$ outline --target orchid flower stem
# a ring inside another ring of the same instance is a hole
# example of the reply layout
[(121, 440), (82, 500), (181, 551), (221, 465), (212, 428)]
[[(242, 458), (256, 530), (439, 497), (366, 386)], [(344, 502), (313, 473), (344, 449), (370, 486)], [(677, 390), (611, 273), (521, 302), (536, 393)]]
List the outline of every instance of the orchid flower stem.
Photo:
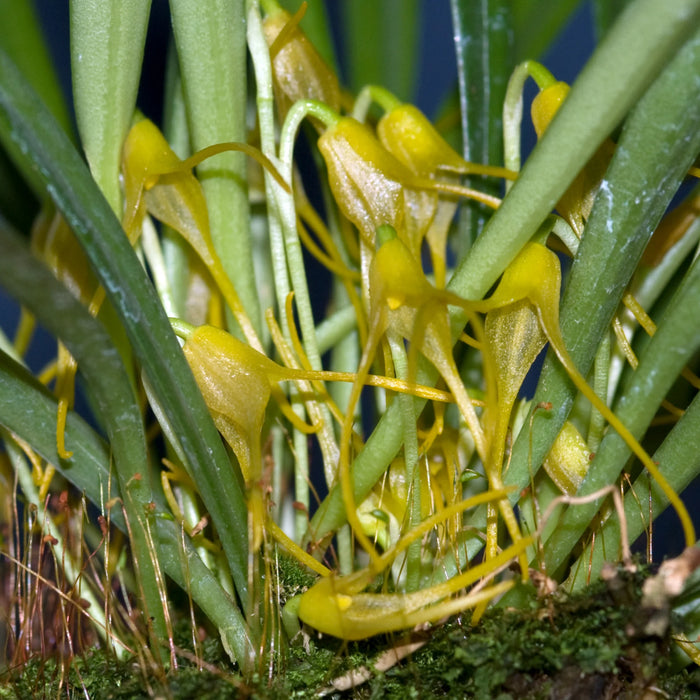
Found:
[[(610, 366), (611, 344), (609, 332), (603, 338), (599, 346), (594, 362), (592, 389), (604, 402), (608, 396), (608, 374)], [(602, 439), (605, 425), (605, 417), (595, 407), (591, 407), (587, 439), (587, 444), (592, 453), (596, 453)]]
[(389, 112), (401, 105), (401, 101), (386, 88), (376, 85), (368, 85), (361, 90), (356, 99), (353, 107), (352, 116), (360, 122), (364, 122), (372, 102), (378, 104), (384, 112)]
[[(418, 415), (416, 404), (413, 397), (407, 394), (400, 394), (397, 398), (400, 407), (402, 420), (404, 460), (410, 499), (408, 525), (409, 531), (421, 521), (421, 484), (418, 447), (417, 424)], [(409, 375), (407, 354), (402, 339), (390, 335), (389, 340), (392, 357), (397, 377), (406, 381), (414, 380)], [(406, 591), (418, 590), (420, 580), (420, 559), (421, 551), (420, 542), (416, 541), (408, 550), (407, 563)]]
[(537, 61), (529, 60), (523, 64), (527, 71), (528, 75), (534, 79), (539, 89), (543, 90), (552, 85), (557, 81), (550, 71)]
[(160, 242), (154, 225), (150, 217), (146, 216), (143, 221), (141, 240), (143, 251), (154, 280), (154, 284), (161, 300), (165, 311), (170, 316), (177, 316), (177, 311), (174, 299)]
[[(521, 165), (521, 131), (523, 107), (522, 95), (525, 82), (529, 75), (526, 62), (516, 67), (511, 76), (507, 86), (503, 109), (503, 126), (504, 160), (505, 167), (515, 172), (519, 172)], [(510, 181), (505, 181), (506, 193), (514, 184)]]
[[(262, 152), (276, 164), (277, 158), (275, 147), (275, 131), (273, 107), (272, 72), (269, 50), (263, 31), (261, 20), (255, 2), (248, 1), (248, 12), (247, 35), (256, 81), (256, 100)], [(282, 314), (284, 301), (291, 290), (287, 264), (280, 212), (278, 206), (279, 185), (272, 180), (269, 172), (264, 172), (266, 196), (268, 203), (268, 233), (270, 241), (270, 256), (272, 261), (275, 290)]]
[[(295, 298), (305, 353), (312, 368), (316, 370), (322, 370), (321, 356), (316, 336), (316, 332), (301, 245), (297, 231), (297, 220), (293, 194), (277, 191), (276, 201), (280, 213), (286, 258)], [(293, 150), (297, 132), (302, 121), (308, 115), (313, 115), (325, 122), (329, 119), (333, 122), (338, 116), (324, 105), (311, 101), (305, 101), (296, 104), (290, 109), (282, 129), (279, 146), (281, 173), (287, 182), (292, 183), (293, 157)], [(320, 442), (323, 453), (326, 479), (329, 486), (335, 481), (338, 452), (336, 443), (331, 431), (332, 422), (330, 413), (326, 405), (320, 404), (319, 409), (322, 421), (322, 430), (325, 436)], [(293, 319), (287, 318), (287, 323), (292, 323)]]

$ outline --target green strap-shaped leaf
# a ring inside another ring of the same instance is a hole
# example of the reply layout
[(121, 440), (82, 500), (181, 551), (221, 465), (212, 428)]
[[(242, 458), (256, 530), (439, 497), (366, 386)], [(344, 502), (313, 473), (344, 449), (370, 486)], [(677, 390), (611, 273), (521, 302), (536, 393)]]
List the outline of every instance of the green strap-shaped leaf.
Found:
[(182, 451), (187, 457), (187, 467), (194, 480), (216, 527), (230, 566), (238, 594), (243, 601), (247, 601), (247, 510), (242, 490), (178, 343), (153, 288), (112, 211), (96, 185), (83, 161), (26, 82), (7, 58), (0, 53), (0, 136), (17, 144), (26, 162), (40, 175), (50, 195), (80, 241), (123, 324), (136, 357), (143, 368), (162, 406), (166, 407), (172, 427), (180, 437)]
[[(0, 27), (4, 28), (0, 33), (0, 48), (9, 55), (47, 105), (67, 133), (72, 133), (72, 128), (66, 105), (47, 46), (42, 35), (33, 2), (17, 2), (13, 0), (0, 0)], [(7, 169), (4, 154), (0, 159), (0, 199), (4, 212), (9, 212), (20, 197), (25, 200), (20, 205), (26, 206), (26, 196), (21, 197), (21, 178), (17, 178), (17, 173)], [(26, 170), (22, 175), (40, 200), (45, 196), (41, 183)], [(10, 180), (13, 176), (20, 181), (20, 185)], [(14, 220), (21, 218), (15, 215)]]
[(419, 37), (420, 8), (418, 0), (385, 0), (378, 2), (371, 0), (355, 0), (342, 4), (344, 35), (346, 42), (346, 55), (351, 88), (356, 92), (369, 83), (385, 86), (402, 101), (411, 102), (414, 96)]
[[(653, 456), (654, 461), (663, 466), (668, 465), (673, 467), (664, 469), (664, 474), (670, 484), (679, 494), (695, 480), (700, 472), (700, 394), (696, 397)], [(624, 499), (624, 515), (627, 525), (627, 535), (631, 544), (649, 526), (649, 514), (655, 519), (668, 507), (669, 500), (657, 485), (645, 472), (634, 481), (633, 491), (628, 491)], [(596, 542), (591, 555), (591, 546), (587, 547), (572, 568), (571, 589), (576, 590), (582, 588), (588, 581), (597, 579), (604, 563), (616, 558), (620, 553), (617, 549), (620, 541), (620, 523), (618, 517), (609, 517), (596, 536)]]
[(597, 40), (599, 41), (605, 36), (625, 7), (629, 4), (630, 0), (594, 0), (593, 5), (593, 9), (595, 29)]
[(517, 62), (532, 59), (538, 59), (569, 20), (577, 7), (581, 4), (581, 0), (560, 0), (556, 2), (546, 3), (539, 0), (519, 0), (513, 3), (513, 21)]
[[(502, 114), (507, 82), (514, 67), (512, 40), (512, 14), (511, 3), (504, 0), (485, 0), (478, 2), (467, 0), (451, 0), (455, 47), (457, 58), (461, 121), (464, 157), (467, 161), (495, 165), (503, 165), (503, 125)], [(460, 226), (463, 230), (453, 243), (458, 247), (457, 253), (461, 257), (476, 237), (492, 212), (471, 203), (463, 208)], [(467, 183), (497, 197), (500, 193), (500, 182), (485, 182), (483, 178), (469, 178)]]
[(619, 123), (697, 26), (700, 19), (700, 0), (669, 0), (661, 4), (655, 0), (635, 0), (596, 51), (574, 84), (565, 102), (524, 166), (518, 179), (467, 255), (461, 262), (450, 283), (450, 289), (468, 299), (477, 299), (483, 296), (522, 247), (534, 234), (578, 173), (605, 139)]
[(138, 88), (151, 0), (70, 0), (71, 63), (75, 111), (82, 144), (93, 176), (115, 212), (121, 212), (121, 197), (119, 178), (122, 146), (133, 117)]
[[(562, 333), (570, 355), (584, 377), (590, 368), (598, 346), (609, 325), (647, 241), (700, 149), (700, 85), (695, 77), (700, 56), (700, 35), (696, 35), (681, 51), (640, 102), (628, 119), (585, 230), (562, 301), (560, 319)], [(523, 487), (529, 480), (528, 464), (539, 465), (568, 415), (575, 393), (557, 358), (550, 358), (545, 362), (534, 403), (551, 401), (553, 407), (550, 412), (538, 411), (533, 422), (532, 438), (524, 434), (516, 441), (506, 482)]]
[[(193, 151), (218, 143), (246, 141), (246, 31), (245, 0), (207, 0), (205, 10), (200, 0), (169, 0)], [(249, 210), (247, 192), (247, 165), (244, 154), (229, 152), (212, 157), (198, 166), (197, 172), (205, 192), (212, 236), (216, 250), (254, 327), (260, 333), (261, 317), (254, 272), (249, 224)]]
[(155, 566), (149, 549), (146, 519), (152, 495), (145, 435), (141, 415), (122, 361), (103, 327), (86, 310), (25, 247), (22, 240), (0, 218), (0, 241), (4, 253), (0, 257), (0, 282), (18, 301), (29, 309), (46, 329), (61, 339), (79, 364), (81, 372), (89, 383), (98, 413), (107, 431), (123, 506), (129, 525), (133, 562), (136, 570), (144, 618), (153, 620), (154, 651), (158, 655), (160, 642), (166, 638), (165, 614), (162, 608)]
[[(66, 440), (74, 452), (70, 462), (61, 461), (57, 456), (55, 435), (57, 403), (55, 397), (25, 369), (3, 353), (0, 353), (0, 423), (26, 442), (48, 462), (56, 466), (58, 471), (93, 503), (100, 505), (109, 498), (118, 498), (119, 488), (112, 474), (114, 470), (108, 445), (74, 412), (67, 413)], [(157, 506), (152, 522), (155, 526), (152, 532), (160, 566), (183, 590), (190, 592), (194, 601), (219, 629), (225, 642), (243, 666), (250, 657), (252, 649), (244, 619), (235, 603), (198, 556), (190, 540), (168, 514), (162, 500), (162, 493), (157, 491), (153, 496)], [(110, 521), (123, 532), (128, 532), (120, 508), (111, 508)]]
[[(641, 354), (639, 365), (628, 377), (620, 399), (615, 406), (615, 412), (623, 423), (637, 436), (643, 435), (663, 400), (685, 365), (700, 346), (700, 328), (697, 311), (700, 306), (700, 264), (695, 262), (665, 313), (656, 333)], [(544, 548), (547, 572), (555, 572), (560, 567), (602, 504), (604, 498), (599, 498), (589, 504), (568, 509)], [(614, 431), (608, 431), (577, 494), (585, 496), (615, 482), (630, 454), (629, 448)], [(669, 461), (659, 463), (660, 470), (670, 478), (679, 478), (693, 465), (698, 466), (697, 453), (685, 465)]]
[(71, 133), (72, 127), (66, 104), (51, 56), (40, 27), (35, 8), (35, 2), (23, 2), (19, 3), (14, 0), (0, 0), (0, 26), (4, 27), (0, 35), (0, 45), (16, 63), (67, 133)]

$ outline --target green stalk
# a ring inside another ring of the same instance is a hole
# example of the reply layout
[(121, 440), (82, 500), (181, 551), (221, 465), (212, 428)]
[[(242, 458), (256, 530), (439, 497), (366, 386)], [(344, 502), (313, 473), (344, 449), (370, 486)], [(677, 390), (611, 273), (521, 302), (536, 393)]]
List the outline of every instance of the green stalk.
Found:
[[(205, 9), (198, 0), (170, 0), (173, 27), (179, 59), (193, 151), (222, 142), (246, 142), (246, 20), (244, 0), (208, 0)], [(197, 167), (197, 171), (206, 196), (213, 243), (225, 270), (234, 285), (245, 310), (259, 335), (261, 330), (261, 313), (258, 302), (249, 229), (249, 207), (247, 193), (247, 165), (243, 153), (227, 152), (208, 159)]]
[[(311, 367), (315, 370), (322, 370), (321, 356), (316, 337), (316, 330), (301, 243), (297, 229), (297, 219), (293, 194), (287, 194), (277, 187), (274, 194), (276, 206), (279, 212), (285, 253), (303, 340), (304, 349)], [(281, 131), (279, 151), (280, 173), (291, 184), (293, 177), (293, 155), (295, 139), (301, 122), (312, 113), (315, 117), (319, 111), (331, 119), (337, 118), (334, 112), (323, 104), (310, 101), (299, 101), (289, 110)], [(318, 415), (321, 421), (319, 440), (324, 460), (324, 468), (327, 482), (330, 486), (335, 481), (338, 461), (338, 447), (333, 430), (333, 422), (328, 406), (322, 403), (318, 405)], [(282, 309), (281, 316), (286, 319), (286, 314)], [(282, 306), (283, 300), (279, 298), (278, 303)]]
[[(188, 158), (191, 154), (189, 133), (186, 112), (177, 56), (174, 42), (170, 41), (168, 48), (168, 53), (166, 61), (165, 90), (163, 124), (163, 133), (170, 146), (181, 160)], [(171, 290), (177, 312), (175, 316), (185, 318), (185, 307), (190, 275), (190, 260), (192, 256), (191, 248), (181, 235), (166, 226), (162, 226), (161, 243)]]
[[(407, 394), (400, 394), (393, 399), (398, 402), (401, 412), (403, 435), (402, 439), (403, 443), (404, 464), (405, 468), (410, 497), (408, 509), (408, 516), (407, 531), (412, 529), (421, 522), (421, 485), (417, 425), (419, 414), (413, 397)], [(417, 541), (408, 546), (406, 564), (406, 591), (414, 591), (419, 589), (420, 585), (421, 543)], [(388, 337), (397, 378), (410, 381), (408, 358), (402, 337)]]
[[(63, 94), (50, 56), (40, 28), (33, 2), (17, 2), (13, 0), (0, 0), (0, 26), (7, 28), (0, 33), (0, 48), (5, 51), (44, 101), (67, 134), (72, 134), (73, 130)], [(10, 212), (11, 208), (24, 194), (14, 180), (18, 175), (8, 170), (4, 155), (0, 159), (0, 190), (2, 194), (3, 212)], [(22, 170), (22, 175), (40, 201), (45, 195), (39, 179), (29, 170)]]
[(79, 134), (92, 174), (115, 213), (121, 213), (121, 194), (119, 179), (122, 146), (133, 118), (151, 2), (147, 0), (70, 0), (71, 63), (75, 111)]

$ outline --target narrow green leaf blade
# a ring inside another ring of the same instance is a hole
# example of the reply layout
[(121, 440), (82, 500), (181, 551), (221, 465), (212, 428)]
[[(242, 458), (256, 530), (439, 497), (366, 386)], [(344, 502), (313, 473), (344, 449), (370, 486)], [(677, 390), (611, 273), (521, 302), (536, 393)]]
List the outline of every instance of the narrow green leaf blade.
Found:
[(121, 197), (119, 178), (122, 146), (133, 117), (138, 88), (151, 0), (70, 0), (71, 61), (75, 111), (81, 140), (93, 176), (115, 212), (121, 212)]
[(467, 255), (461, 262), (450, 283), (451, 290), (468, 299), (478, 299), (484, 295), (527, 240), (531, 238), (574, 178), (602, 142), (618, 124), (697, 26), (700, 19), (700, 0), (672, 0), (662, 3), (651, 0), (636, 0), (597, 50), (574, 84), (567, 99), (526, 163), (518, 179)]
[[(108, 434), (126, 517), (129, 521), (133, 563), (137, 573), (145, 625), (155, 633), (154, 652), (159, 655), (159, 645), (166, 637), (167, 631), (154, 562), (149, 550), (146, 520), (152, 493), (145, 435), (140, 412), (122, 361), (105, 330), (52, 274), (46, 267), (33, 257), (17, 234), (0, 218), (0, 241), (3, 251), (0, 261), (0, 279), (4, 287), (23, 305), (27, 307), (47, 330), (62, 340), (80, 366), (80, 370), (90, 384), (96, 407)], [(147, 621), (152, 618), (152, 627)]]
[[(178, 54), (193, 152), (220, 142), (246, 142), (246, 80), (247, 70), (245, 1), (241, 0), (208, 0), (205, 12), (199, 0), (170, 0), (174, 36)], [(249, 210), (247, 192), (247, 161), (242, 153), (227, 152), (206, 160), (197, 169), (206, 197), (213, 242), (225, 270), (233, 282), (241, 302), (254, 326), (260, 335), (261, 317), (255, 279), (249, 221)]]
[[(562, 299), (560, 322), (563, 336), (571, 357), (583, 375), (587, 374), (602, 336), (607, 330), (625, 289), (649, 238), (700, 149), (700, 114), (696, 108), (700, 100), (700, 86), (694, 77), (700, 56), (700, 35), (696, 35), (681, 50), (676, 58), (643, 98), (628, 119), (590, 217)], [(557, 360), (551, 357), (545, 363), (534, 402), (552, 402), (552, 412), (538, 412), (534, 420), (532, 443), (526, 435), (516, 440), (507, 482), (524, 486), (528, 479), (528, 464), (540, 464), (569, 412), (575, 395), (571, 384)]]
[[(464, 159), (476, 163), (496, 165), (503, 165), (503, 106), (508, 79), (514, 68), (511, 21), (512, 17), (511, 3), (506, 0), (485, 0), (478, 2), (451, 0), (455, 45), (457, 60)], [(466, 231), (458, 237), (461, 250), (456, 251), (461, 258), (492, 212), (472, 203), (464, 203), (462, 211), (465, 220), (460, 226)], [(484, 183), (482, 178), (478, 182), (468, 180), (468, 184), (497, 197), (500, 193), (500, 182)]]
[(560, 32), (580, 4), (582, 0), (560, 0), (550, 3), (544, 3), (538, 0), (519, 0), (512, 3), (514, 16), (515, 51), (518, 62), (531, 59), (538, 59), (545, 52), (552, 41)]
[(6, 51), (45, 102), (54, 116), (68, 134), (72, 132), (71, 122), (66, 104), (51, 56), (37, 17), (34, 0), (19, 3), (14, 0), (0, 0), (0, 25), (4, 29), (0, 34), (0, 47)]
[(416, 0), (385, 0), (379, 3), (372, 0), (355, 0), (343, 4), (345, 36), (347, 42), (346, 53), (351, 88), (356, 92), (366, 85), (375, 84), (384, 86), (404, 102), (413, 101), (414, 95), (419, 38), (420, 3)]
[(247, 510), (243, 492), (172, 329), (149, 280), (107, 202), (99, 191), (85, 164), (45, 108), (8, 59), (0, 52), (0, 136), (17, 144), (27, 163), (39, 173), (50, 195), (80, 241), (123, 324), (135, 353), (162, 405), (168, 408), (171, 423), (181, 440), (182, 450), (188, 458), (187, 466), (195, 481), (219, 534), (240, 596), (247, 601)]
[(630, 2), (630, 0), (594, 0), (593, 5), (594, 20), (596, 36), (599, 41), (606, 35), (624, 9)]

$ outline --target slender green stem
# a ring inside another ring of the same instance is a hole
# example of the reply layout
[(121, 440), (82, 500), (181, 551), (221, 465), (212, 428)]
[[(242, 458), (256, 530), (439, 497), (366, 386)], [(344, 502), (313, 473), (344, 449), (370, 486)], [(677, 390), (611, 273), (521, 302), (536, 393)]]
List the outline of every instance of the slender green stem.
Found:
[[(602, 401), (607, 403), (608, 395), (608, 374), (610, 367), (611, 344), (610, 335), (608, 332), (602, 339), (597, 352), (594, 363), (592, 388)], [(602, 438), (605, 425), (605, 420), (601, 413), (594, 407), (591, 407), (587, 439), (588, 448), (595, 454), (600, 444)]]
[[(163, 127), (163, 133), (172, 149), (182, 161), (191, 155), (190, 141), (186, 111), (175, 46), (172, 40), (168, 47), (166, 70)], [(186, 313), (186, 304), (190, 275), (191, 248), (181, 235), (169, 227), (162, 226), (161, 244), (167, 273), (176, 313), (170, 315), (184, 317)]]
[[(312, 369), (322, 370), (321, 356), (316, 337), (316, 331), (301, 245), (297, 231), (297, 218), (293, 195), (279, 191), (275, 194), (281, 217), (287, 263), (290, 274), (306, 354)], [(312, 101), (299, 102), (291, 108), (285, 120), (280, 139), (280, 160), (282, 169), (281, 173), (288, 182), (292, 182), (294, 141), (301, 122), (308, 115), (316, 116), (325, 122), (337, 120), (337, 115), (323, 104)], [(320, 436), (327, 482), (329, 486), (335, 481), (338, 458), (338, 448), (332, 430), (332, 418), (326, 405), (319, 405), (319, 411), (322, 421)]]
[[(269, 51), (258, 9), (255, 2), (249, 0), (247, 27), (248, 43), (255, 75), (256, 87), (256, 102), (262, 152), (279, 168), (275, 139), (275, 124), (272, 68)], [(266, 218), (269, 253), (268, 258), (271, 277), (271, 297), (273, 288), (280, 315), (284, 317), (284, 303), (291, 289), (287, 264), (281, 218), (277, 197), (283, 195), (280, 186), (266, 170), (263, 174), (265, 185), (265, 195), (267, 214)], [(282, 331), (288, 339), (286, 323)], [(293, 395), (296, 389), (291, 389)]]
[[(400, 404), (403, 433), (404, 461), (406, 473), (406, 482), (409, 486), (409, 501), (408, 508), (409, 514), (407, 526), (409, 531), (421, 521), (422, 514), (421, 503), (422, 495), (418, 447), (417, 424), (418, 414), (413, 396), (406, 394), (401, 394), (395, 398)], [(416, 591), (420, 586), (420, 567), (421, 549), (420, 542), (416, 541), (409, 548), (407, 552), (406, 571), (406, 591)], [(410, 381), (408, 360), (402, 339), (395, 337), (390, 337), (390, 346), (397, 377), (406, 381)]]
[[(459, 83), (463, 153), (465, 160), (486, 165), (500, 165), (503, 161), (502, 116), (508, 78), (513, 68), (511, 17), (510, 3), (505, 0), (483, 0), (477, 1), (451, 0)], [(458, 256), (462, 257), (479, 234), (491, 214), (490, 210), (474, 203), (467, 203), (461, 208), (460, 234), (455, 241)], [(467, 186), (478, 187), (487, 193), (496, 196), (500, 194), (500, 185), (495, 182), (486, 183), (467, 178)]]
[[(529, 76), (528, 63), (526, 62), (518, 65), (512, 73), (507, 86), (503, 104), (503, 127), (504, 161), (505, 167), (515, 172), (519, 172), (521, 165), (521, 131), (523, 108), (523, 90), (525, 82)], [(512, 188), (512, 181), (506, 181), (506, 193)]]

